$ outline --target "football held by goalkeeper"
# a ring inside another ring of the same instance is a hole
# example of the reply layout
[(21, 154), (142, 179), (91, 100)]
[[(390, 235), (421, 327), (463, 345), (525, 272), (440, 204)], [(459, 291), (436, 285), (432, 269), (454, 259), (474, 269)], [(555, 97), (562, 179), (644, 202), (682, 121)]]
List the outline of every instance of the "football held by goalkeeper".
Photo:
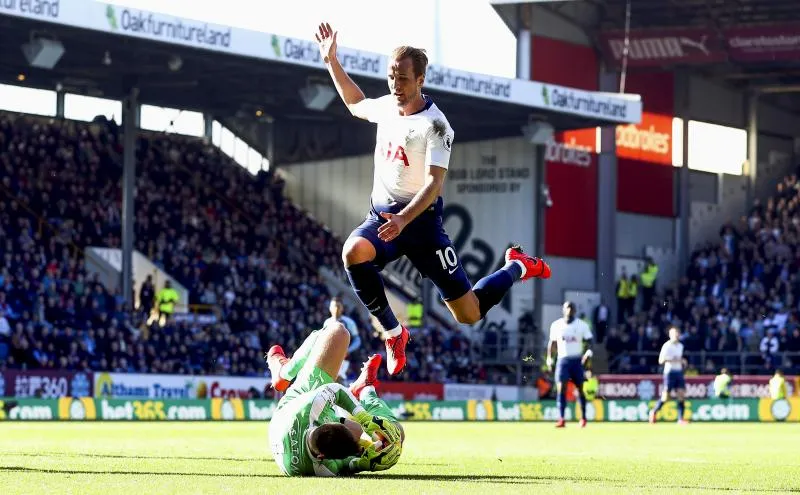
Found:
[(349, 345), (350, 334), (338, 321), (310, 334), (289, 361), (279, 346), (272, 346), (267, 357), (274, 388), (287, 392), (279, 402), (269, 427), (270, 446), (277, 464), (283, 473), (289, 476), (327, 476), (346, 475), (364, 471), (378, 471), (390, 468), (399, 461), (404, 435), (402, 428), (391, 410), (378, 396), (374, 387), (382, 356), (374, 355), (366, 362), (358, 379), (348, 388), (334, 382)]

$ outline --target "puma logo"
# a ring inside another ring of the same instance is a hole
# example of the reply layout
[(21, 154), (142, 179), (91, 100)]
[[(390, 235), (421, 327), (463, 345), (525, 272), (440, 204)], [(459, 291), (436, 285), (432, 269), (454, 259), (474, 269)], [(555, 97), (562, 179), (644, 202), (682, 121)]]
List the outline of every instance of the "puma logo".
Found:
[(686, 37), (680, 37), (679, 40), (682, 45), (695, 48), (700, 51), (705, 55), (710, 56), (711, 54), (706, 46), (706, 42), (708, 37), (709, 36), (705, 35), (701, 37), (700, 41), (696, 41), (690, 38)]

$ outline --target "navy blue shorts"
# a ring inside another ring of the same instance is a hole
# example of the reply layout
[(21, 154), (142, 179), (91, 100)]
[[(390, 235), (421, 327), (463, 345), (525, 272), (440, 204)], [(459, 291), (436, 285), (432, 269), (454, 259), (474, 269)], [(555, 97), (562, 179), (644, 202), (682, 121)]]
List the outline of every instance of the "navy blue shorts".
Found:
[(559, 358), (556, 364), (556, 368), (554, 378), (556, 383), (563, 383), (570, 380), (577, 386), (582, 386), (585, 379), (583, 365), (582, 365), (580, 356), (573, 357)]
[[(389, 263), (405, 255), (422, 276), (429, 278), (436, 287), (444, 300), (449, 301), (457, 299), (471, 290), (472, 286), (462, 266), (451, 241), (443, 228), (442, 213), (442, 200), (440, 197), (436, 203), (406, 226), (397, 238), (389, 242), (382, 241), (378, 236), (378, 228), (387, 221), (381, 217), (376, 209), (372, 208), (363, 223), (351, 232), (350, 237), (361, 237), (370, 241), (376, 249), (375, 265), (381, 270)], [(402, 209), (402, 205), (397, 205), (396, 211)]]
[(669, 392), (679, 389), (685, 389), (685, 382), (684, 375), (682, 371), (671, 371), (668, 373), (664, 374), (663, 382), (665, 389)]

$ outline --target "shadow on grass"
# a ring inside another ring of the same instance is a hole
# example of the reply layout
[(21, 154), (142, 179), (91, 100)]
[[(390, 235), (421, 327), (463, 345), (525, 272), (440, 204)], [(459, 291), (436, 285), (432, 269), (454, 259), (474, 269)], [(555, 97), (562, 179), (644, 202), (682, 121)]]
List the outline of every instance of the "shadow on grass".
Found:
[[(407, 481), (411, 480), (433, 482), (499, 483), (519, 485), (550, 484), (561, 482), (569, 482), (590, 483), (604, 487), (616, 487), (625, 489), (640, 488), (652, 488), (652, 485), (639, 485), (626, 483), (622, 480), (576, 476), (505, 475), (411, 474), (371, 474), (363, 473), (353, 478)], [(0, 466), (0, 472), (33, 473), (65, 475), (114, 475), (137, 476), (166, 476), (215, 477), (244, 478), (266, 478), (285, 479), (286, 477), (280, 474), (252, 473), (183, 472), (125, 471), (112, 470), (102, 471), (41, 468), (18, 466)], [(659, 488), (673, 489), (715, 491), (742, 492), (741, 488), (707, 486), (673, 485)], [(800, 493), (800, 488), (751, 488), (746, 491), (761, 493)]]
[[(6, 457), (63, 457), (86, 458), (127, 459), (145, 460), (149, 459), (158, 460), (186, 460), (209, 461), (262, 462), (269, 462), (273, 461), (273, 457), (241, 457), (219, 456), (176, 456), (142, 455), (116, 454), (69, 452), (9, 452), (2, 454)], [(455, 464), (443, 463), (421, 462), (403, 462), (403, 465), (432, 466), (452, 466)]]
[[(407, 474), (373, 474), (363, 473), (352, 478), (374, 479), (406, 481), (411, 480), (435, 482), (437, 481), (454, 482), (495, 483), (524, 484), (537, 484), (561, 481), (606, 482), (615, 480), (607, 480), (598, 478), (580, 477), (532, 476), (479, 475)], [(114, 470), (101, 471), (73, 469), (40, 468), (21, 466), (0, 466), (0, 472), (35, 473), (65, 475), (94, 475), (163, 476), (231, 477), (254, 478), (277, 478), (286, 479), (282, 474), (251, 473), (183, 472), (169, 472)]]

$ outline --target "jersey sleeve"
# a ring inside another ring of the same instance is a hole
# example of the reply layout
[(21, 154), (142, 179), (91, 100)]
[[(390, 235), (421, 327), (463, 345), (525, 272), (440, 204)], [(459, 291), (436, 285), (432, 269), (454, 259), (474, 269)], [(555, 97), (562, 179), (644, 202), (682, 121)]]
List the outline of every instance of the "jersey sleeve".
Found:
[(337, 383), (332, 383), (320, 387), (313, 400), (310, 415), (310, 420), (311, 424), (317, 424), (324, 411), (334, 405), (338, 406), (353, 415), (364, 411), (364, 409), (348, 389)]
[(667, 354), (668, 344), (669, 343), (665, 343), (664, 345), (663, 343), (659, 356), (659, 363), (666, 363), (668, 358)]
[(549, 338), (549, 342), (552, 342), (557, 341), (558, 337), (556, 327), (556, 322), (552, 322), (550, 327)]
[(386, 110), (386, 100), (389, 95), (376, 99), (370, 98), (366, 98), (351, 106), (351, 112), (357, 117), (373, 123), (377, 123), (382, 120)]
[(588, 324), (584, 323), (583, 328), (583, 336), (582, 336), (584, 340), (589, 340), (593, 339), (593, 335), (591, 330)]
[(436, 120), (428, 131), (426, 138), (426, 152), (425, 165), (432, 166), (448, 169), (451, 152), (452, 143), (454, 138), (454, 132), (447, 123), (440, 120)]

